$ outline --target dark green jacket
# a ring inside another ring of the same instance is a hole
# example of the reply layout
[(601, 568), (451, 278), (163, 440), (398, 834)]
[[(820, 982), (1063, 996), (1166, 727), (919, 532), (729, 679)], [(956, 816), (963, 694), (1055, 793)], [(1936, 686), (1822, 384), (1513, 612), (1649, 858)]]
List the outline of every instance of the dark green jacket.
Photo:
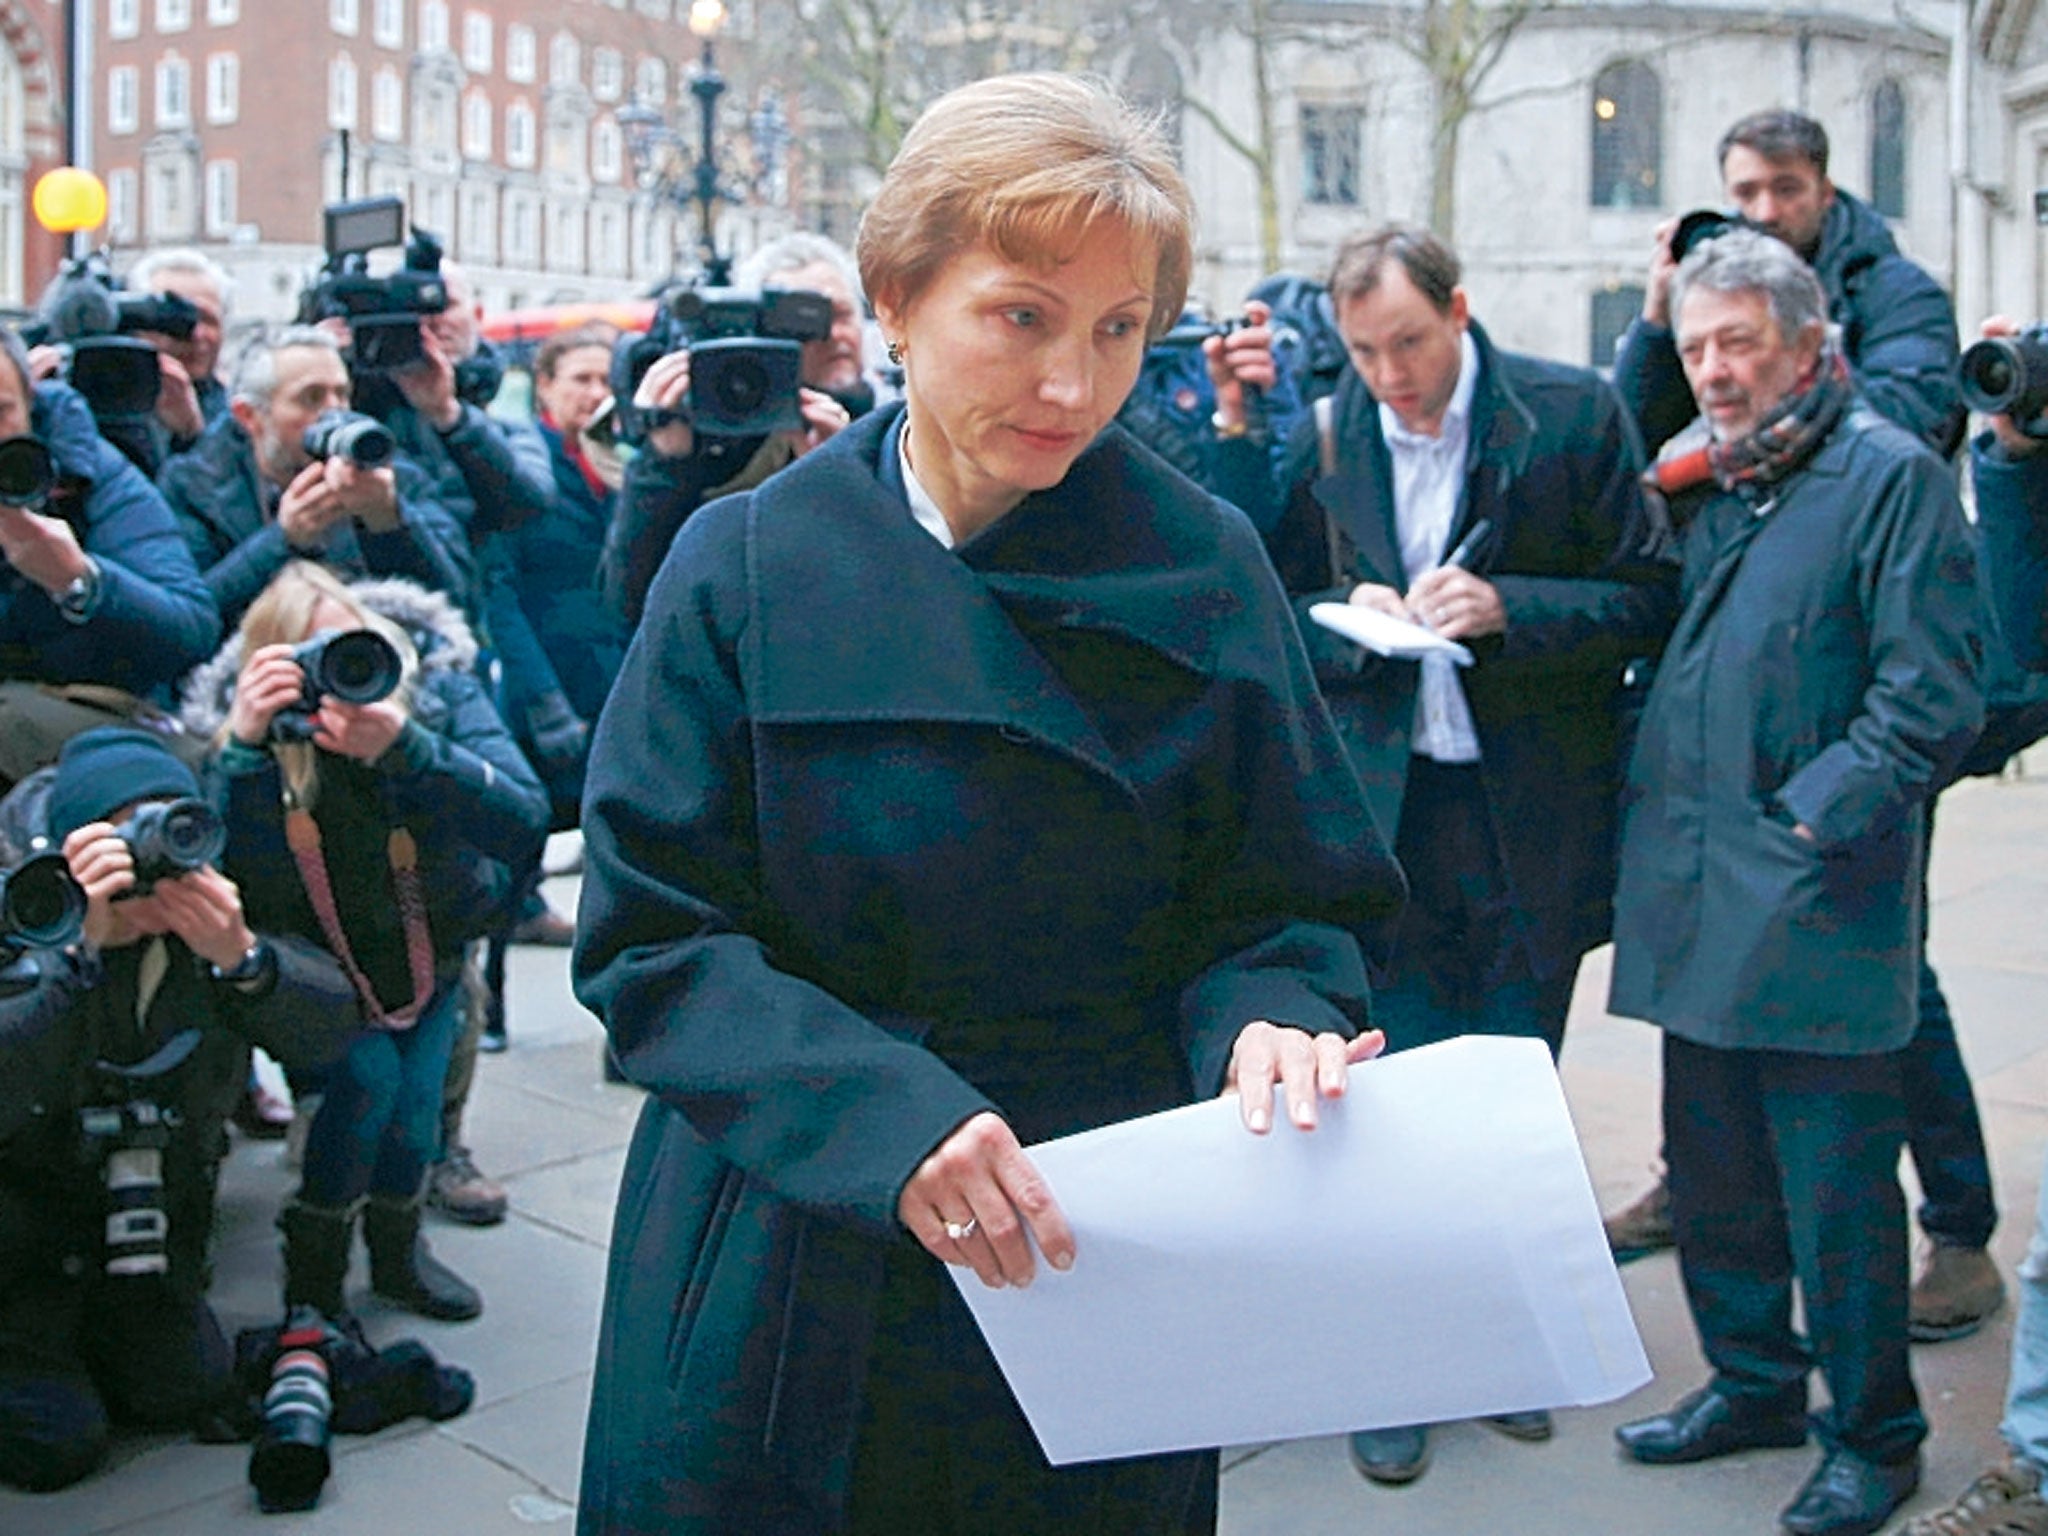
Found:
[(713, 503), (682, 526), (595, 736), (584, 815), (587, 869), (575, 964), (577, 994), (603, 1017), (627, 1075), (651, 1091), (623, 1178), (593, 1399), (579, 1527), (585, 1533), (826, 1532), (838, 1524), (879, 1284), (901, 1189), (923, 1158), (975, 1112), (995, 1106), (1028, 1143), (1216, 1094), (1235, 1035), (1258, 1017), (1348, 1033), (1365, 1021), (1364, 971), (1349, 932), (1390, 914), (1402, 890), (1318, 698), (1283, 598), (1248, 524), (1112, 428), (1067, 475), (952, 553), (915, 525), (893, 479), (895, 410), (863, 420), (750, 494)]
[(1697, 493), (1685, 530), (1684, 611), (1666, 649), (1641, 722), (1624, 812), (1611, 1008), (1709, 1046), (1859, 1055), (1902, 1047), (1915, 1030), (1925, 808), (1981, 727), (1984, 620), (1968, 530), (1946, 465), (1859, 400), (1810, 461), (1758, 505), (1711, 487)]

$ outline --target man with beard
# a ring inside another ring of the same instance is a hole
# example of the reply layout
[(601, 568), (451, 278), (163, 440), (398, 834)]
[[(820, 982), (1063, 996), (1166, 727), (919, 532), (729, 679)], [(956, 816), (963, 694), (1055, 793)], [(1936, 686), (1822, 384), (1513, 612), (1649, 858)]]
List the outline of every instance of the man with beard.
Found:
[(350, 379), (335, 340), (317, 328), (294, 326), (245, 355), (228, 415), (213, 424), (190, 453), (171, 459), (158, 482), (229, 628), (289, 559), (309, 558), (350, 577), (373, 575), (407, 576), (468, 607), (474, 584), (462, 532), (434, 500), (424, 476), (403, 458), (377, 468), (360, 468), (343, 453), (317, 459), (306, 447), (306, 432), (326, 413), (350, 408)]
[[(1671, 288), (1679, 354), (1712, 436), (1685, 472), (1664, 466), (1682, 542), (1684, 607), (1645, 706), (1624, 800), (1611, 1010), (1664, 1028), (1664, 1113), (1672, 1220), (1686, 1293), (1713, 1377), (1669, 1412), (1620, 1426), (1617, 1439), (1636, 1461), (1670, 1465), (1807, 1439), (1807, 1373), (1818, 1363), (1832, 1402), (1814, 1421), (1827, 1452), (1782, 1519), (1793, 1536), (1865, 1536), (1917, 1487), (1925, 1426), (1908, 1366), (1906, 1220), (1896, 1165), (1906, 1126), (1899, 1050), (1915, 1031), (1926, 805), (1981, 726), (1983, 633), (1970, 539), (1947, 466), (1858, 397), (1846, 362), (1828, 340), (1824, 292), (1811, 270), (1782, 241), (1744, 229), (1701, 244), (1680, 267)], [(1795, 1277), (1804, 1309), (1804, 1338), (1792, 1320)]]
[(744, 438), (697, 433), (683, 415), (689, 396), (690, 360), (687, 348), (675, 350), (653, 362), (635, 390), (633, 404), (639, 411), (658, 413), (641, 452), (628, 467), (600, 571), (605, 592), (629, 625), (636, 625), (645, 595), (679, 527), (698, 506), (718, 496), (753, 487), (872, 408), (875, 398), (863, 367), (862, 301), (857, 271), (848, 253), (827, 237), (798, 232), (764, 245), (739, 269), (736, 286), (749, 293), (765, 288), (820, 293), (831, 302), (833, 318), (828, 336), (802, 344), (799, 407), (804, 423), (802, 431)]

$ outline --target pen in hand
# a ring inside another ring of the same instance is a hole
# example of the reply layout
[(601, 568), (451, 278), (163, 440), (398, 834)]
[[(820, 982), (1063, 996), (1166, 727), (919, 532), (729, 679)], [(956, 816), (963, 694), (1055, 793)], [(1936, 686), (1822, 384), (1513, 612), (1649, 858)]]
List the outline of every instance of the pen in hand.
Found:
[(1490, 519), (1482, 518), (1473, 524), (1464, 537), (1442, 562), (1443, 567), (1468, 568), (1471, 561), (1491, 534), (1493, 526)]

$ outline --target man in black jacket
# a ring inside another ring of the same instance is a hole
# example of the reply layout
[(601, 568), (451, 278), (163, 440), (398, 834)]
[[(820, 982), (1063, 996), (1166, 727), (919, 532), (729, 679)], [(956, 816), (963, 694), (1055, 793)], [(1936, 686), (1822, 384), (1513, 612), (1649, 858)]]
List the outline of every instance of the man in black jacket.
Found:
[(628, 466), (599, 575), (607, 598), (631, 627), (637, 625), (647, 592), (677, 531), (698, 506), (720, 495), (752, 488), (871, 408), (875, 397), (862, 371), (861, 298), (858, 275), (849, 254), (826, 237), (798, 231), (764, 247), (750, 258), (739, 278), (748, 289), (771, 287), (820, 293), (832, 303), (833, 319), (829, 336), (803, 345), (799, 407), (804, 425), (800, 431), (740, 437), (699, 432), (688, 419), (690, 351), (684, 346), (651, 363), (635, 390), (632, 405), (651, 420), (644, 448)]
[[(1796, 112), (1768, 111), (1745, 116), (1725, 133), (1718, 152), (1728, 204), (1742, 219), (1785, 242), (1806, 261), (1819, 281), (1856, 389), (1871, 406), (1946, 458), (1960, 446), (1966, 416), (1956, 375), (1957, 333), (1952, 304), (1931, 275), (1899, 253), (1882, 217), (1828, 180), (1828, 138), (1821, 124)], [(1920, 970), (1920, 1027), (1907, 1050), (1908, 1140), (1925, 1197), (1918, 1214), (1929, 1241), (1911, 1297), (1913, 1338), (1929, 1343), (1973, 1333), (2003, 1300), (2004, 1284), (1986, 1249), (1998, 1216), (1978, 1112), (1940, 981), (1923, 955)], [(1676, 264), (1668, 222), (1655, 237), (1642, 317), (1629, 329), (1616, 360), (1615, 381), (1654, 455), (1697, 415), (1673, 342), (1668, 291)], [(1662, 1183), (1608, 1219), (1616, 1253), (1634, 1257), (1671, 1241)]]
[(222, 1405), (231, 1366), (219, 1325), (206, 1301), (208, 1246), (224, 1113), (237, 1094), (250, 1042), (304, 1065), (331, 1056), (359, 1021), (351, 990), (334, 960), (312, 945), (251, 931), (236, 888), (209, 863), (138, 885), (150, 862), (118, 830), (139, 806), (197, 794), (195, 777), (148, 731), (110, 726), (72, 738), (53, 772), (24, 781), (4, 807), (13, 852), (56, 839), (86, 902), (82, 941), (68, 950), (16, 950), (0, 982), (0, 1482), (31, 1490), (58, 1489), (87, 1475), (106, 1454), (110, 1421), (189, 1430)]
[[(1392, 225), (1343, 243), (1329, 288), (1354, 366), (1314, 425), (1296, 438), (1288, 490), (1268, 547), (1297, 608), (1321, 684), (1380, 826), (1410, 877), (1410, 901), (1375, 981), (1375, 1018), (1396, 1050), (1468, 1033), (1539, 1037), (1558, 1050), (1581, 956), (1606, 938), (1620, 757), (1621, 680), (1630, 659), (1654, 650), (1672, 614), (1672, 570), (1658, 557), (1639, 486), (1640, 460), (1632, 427), (1613, 392), (1591, 372), (1500, 351), (1470, 319), (1456, 256), (1428, 231)], [(1317, 602), (1368, 608), (1470, 649), (1468, 667), (1442, 654), (1402, 660), (1343, 641), (1308, 616)], [(1351, 1451), (1363, 1474), (1382, 1483), (1408, 1482), (1425, 1468), (1428, 1438), (1420, 1426), (1355, 1434)], [(1523, 1439), (1548, 1436), (1548, 1415), (1531, 1413), (1496, 1422)], [(1239, 406), (1237, 389), (1219, 379), (1219, 421)]]

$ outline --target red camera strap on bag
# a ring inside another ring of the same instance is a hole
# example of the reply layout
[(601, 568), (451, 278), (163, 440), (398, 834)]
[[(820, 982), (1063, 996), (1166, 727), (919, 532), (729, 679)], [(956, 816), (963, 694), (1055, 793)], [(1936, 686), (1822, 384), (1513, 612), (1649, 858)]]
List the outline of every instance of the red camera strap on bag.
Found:
[(394, 828), (387, 839), (387, 856), (407, 941), (409, 969), (414, 992), (411, 1002), (397, 1011), (387, 1011), (355, 959), (342, 927), (324, 857), (322, 835), (312, 815), (301, 807), (288, 807), (285, 813), (286, 835), (305, 889), (329, 947), (349, 977), (372, 1024), (397, 1031), (414, 1025), (435, 991), (434, 957), (424, 897), (417, 866), (417, 846), (408, 828)]

